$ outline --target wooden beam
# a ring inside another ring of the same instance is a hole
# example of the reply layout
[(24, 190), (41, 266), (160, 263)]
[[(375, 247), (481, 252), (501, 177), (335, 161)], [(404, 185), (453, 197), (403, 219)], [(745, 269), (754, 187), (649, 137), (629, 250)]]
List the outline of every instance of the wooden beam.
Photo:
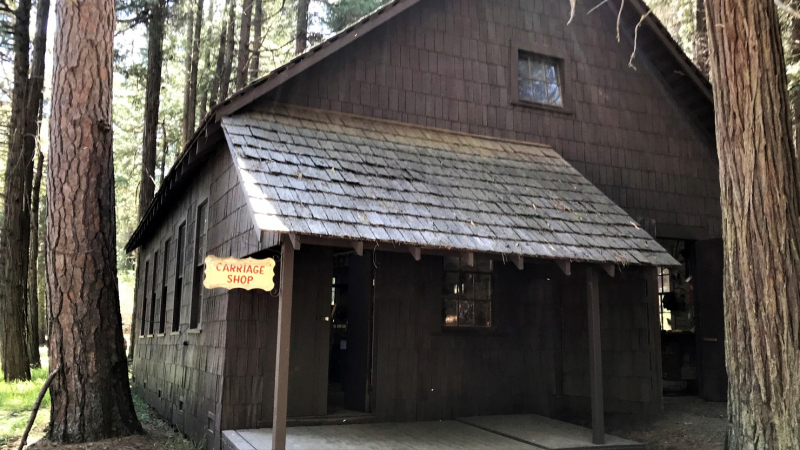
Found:
[(475, 264), (474, 259), (474, 253), (472, 252), (464, 252), (461, 256), (463, 262), (469, 267), (474, 267)]
[(607, 273), (609, 277), (614, 277), (615, 273), (615, 265), (613, 264), (601, 264), (601, 268)]
[(288, 233), (288, 237), (294, 250), (296, 251), (300, 250), (301, 246), (300, 238), (297, 234), (293, 233)]
[(558, 266), (566, 276), (570, 276), (571, 274), (571, 265), (570, 261), (566, 260), (555, 260), (555, 261)]
[(276, 353), (276, 367), (275, 374), (272, 437), (272, 450), (285, 450), (286, 444), (286, 424), (288, 400), (288, 389), (290, 350), (292, 303), (294, 262), (295, 251), (289, 236), (284, 236), (281, 248), (281, 262), (278, 322), (278, 331)]
[(420, 261), (421, 257), (421, 248), (419, 247), (409, 247), (409, 251), (416, 261)]
[(524, 258), (520, 255), (512, 255), (510, 259), (516, 265), (519, 270), (523, 270), (524, 266)]
[(586, 270), (587, 284), (587, 294), (589, 335), (590, 383), (592, 427), (592, 443), (599, 445), (605, 443), (604, 418), (603, 379), (602, 365), (600, 312), (598, 276), (595, 268), (591, 266)]
[(363, 241), (353, 241), (352, 244), (356, 254), (359, 256), (363, 256), (363, 253), (364, 245)]

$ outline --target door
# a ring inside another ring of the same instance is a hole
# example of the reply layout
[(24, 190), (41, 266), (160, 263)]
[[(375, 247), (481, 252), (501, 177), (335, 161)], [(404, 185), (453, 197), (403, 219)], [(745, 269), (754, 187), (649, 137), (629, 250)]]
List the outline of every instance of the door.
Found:
[(373, 295), (373, 261), (371, 252), (365, 252), (364, 256), (350, 255), (348, 278), (348, 308), (347, 347), (344, 363), (345, 367), (343, 383), (344, 393), (344, 407), (349, 410), (365, 412), (369, 412), (369, 399), (368, 395), (370, 376), (370, 343), (372, 311), (371, 306)]
[(323, 416), (327, 414), (327, 398), (330, 327), (331, 282), (333, 270), (333, 252), (330, 247), (304, 246), (296, 254), (295, 260), (294, 285), (292, 314), (288, 409), (288, 415), (292, 417)]
[(697, 241), (695, 248), (696, 258), (695, 281), (694, 285), (696, 309), (695, 329), (698, 353), (698, 377), (700, 398), (710, 401), (726, 401), (728, 380), (725, 364), (723, 285), (723, 245), (722, 238), (702, 241)]

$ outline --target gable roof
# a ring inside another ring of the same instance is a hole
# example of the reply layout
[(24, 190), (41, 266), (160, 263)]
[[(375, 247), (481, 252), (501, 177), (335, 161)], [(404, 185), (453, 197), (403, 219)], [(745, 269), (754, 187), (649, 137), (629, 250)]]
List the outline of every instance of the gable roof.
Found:
[(264, 231), (394, 243), (425, 247), (601, 263), (667, 266), (678, 264), (647, 232), (550, 147), (525, 142), (509, 141), (332, 112), (278, 104), (262, 112), (248, 112), (223, 119), (222, 125), (257, 228)]
[[(129, 252), (138, 247), (147, 228), (158, 219), (159, 215), (169, 202), (170, 193), (186, 182), (187, 177), (199, 168), (208, 155), (222, 139), (220, 124), (224, 117), (232, 115), (350, 44), (409, 8), (423, 0), (393, 0), (385, 5), (266, 75), (250, 84), (211, 109), (177, 159), (126, 245), (125, 250)], [(606, 4), (611, 8), (615, 16), (623, 1), (632, 7), (624, 8), (620, 23), (630, 39), (640, 19), (642, 25), (638, 33), (637, 44), (639, 52), (648, 54), (655, 62), (652, 67), (676, 100), (693, 119), (697, 126), (713, 140), (714, 136), (713, 100), (710, 83), (686, 55), (654, 14), (646, 14), (649, 9), (643, 0), (607, 0)]]

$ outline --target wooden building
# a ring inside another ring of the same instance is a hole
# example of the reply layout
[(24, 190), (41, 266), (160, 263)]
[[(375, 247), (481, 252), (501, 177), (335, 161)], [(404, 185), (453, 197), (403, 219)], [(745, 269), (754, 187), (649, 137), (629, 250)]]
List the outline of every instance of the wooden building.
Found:
[[(602, 432), (602, 412), (659, 413), (662, 395), (659, 274), (680, 264), (653, 237), (693, 242), (720, 237), (718, 173), (713, 141), (713, 109), (709, 86), (652, 14), (639, 29), (634, 71), (630, 66), (634, 28), (646, 8), (640, 0), (627, 0), (621, 22), (622, 43), (615, 41), (617, 0), (591, 13), (579, 10), (569, 25), (569, 2), (558, 0), (396, 0), (229, 98), (210, 112), (166, 178), (126, 249), (139, 249), (140, 270), (134, 384), (147, 401), (185, 433), (220, 449), (222, 430), (267, 427), (285, 415), (299, 423), (351, 416), (354, 420), (419, 421), (482, 415), (532, 413), (555, 418), (591, 413), (595, 433)], [(276, 258), (281, 279), (273, 292), (202, 288), (204, 256)]]

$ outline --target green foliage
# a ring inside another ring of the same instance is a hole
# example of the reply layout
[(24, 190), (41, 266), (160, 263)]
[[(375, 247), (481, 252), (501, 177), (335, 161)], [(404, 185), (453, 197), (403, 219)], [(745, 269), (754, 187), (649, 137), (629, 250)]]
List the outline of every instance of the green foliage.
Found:
[(646, 2), (653, 12), (665, 26), (687, 55), (692, 58), (694, 54), (694, 38), (696, 27), (695, 16), (696, 4), (697, 0), (647, 0)]
[[(7, 383), (0, 380), (0, 448), (4, 448), (15, 439), (19, 437), (26, 427), (30, 411), (48, 374), (48, 360), (46, 347), (42, 347), (40, 351), (42, 358), (42, 368), (31, 370), (32, 379), (30, 381)], [(48, 392), (44, 397), (37, 416), (34, 429), (49, 421), (50, 396)]]
[(388, 1), (384, 0), (340, 0), (336, 2), (325, 3), (327, 15), (322, 18), (323, 23), (333, 32), (338, 32), (359, 19), (367, 15)]

